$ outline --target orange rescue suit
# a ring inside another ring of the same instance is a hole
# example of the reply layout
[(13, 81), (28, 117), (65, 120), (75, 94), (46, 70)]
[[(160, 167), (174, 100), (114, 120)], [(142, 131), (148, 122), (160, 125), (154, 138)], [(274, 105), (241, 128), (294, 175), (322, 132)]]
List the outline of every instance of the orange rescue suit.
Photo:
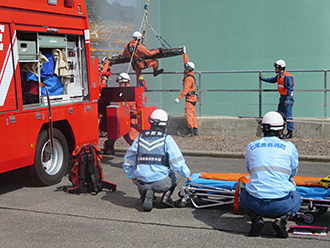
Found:
[[(194, 72), (191, 71), (184, 76), (183, 81), (183, 89), (179, 97), (180, 101), (183, 97), (186, 97), (185, 114), (186, 119), (188, 127), (191, 128), (198, 128), (198, 125), (196, 115), (196, 104), (198, 100), (197, 94), (194, 92), (196, 91), (195, 82)], [(184, 61), (184, 63), (188, 63), (189, 61), (187, 54), (186, 53), (183, 55)]]
[(112, 65), (110, 64), (110, 60), (107, 59), (104, 65), (101, 65), (102, 69), (101, 74), (101, 84), (99, 86), (100, 94), (102, 90), (102, 88), (107, 87), (107, 81), (110, 76), (111, 78), (112, 73), (111, 71)]
[[(131, 59), (133, 51), (135, 52), (134, 53), (132, 64), (133, 68), (136, 73), (137, 80), (142, 73), (142, 70), (147, 69), (145, 68), (153, 67), (153, 72), (157, 71), (159, 66), (158, 61), (159, 60), (151, 59), (145, 59), (147, 60), (141, 59), (142, 55), (148, 56), (152, 56), (159, 53), (159, 49), (152, 51), (149, 50), (142, 45), (138, 44), (137, 40), (133, 40), (127, 44), (122, 55), (125, 59), (125, 57), (129, 57), (129, 59)], [(135, 48), (136, 46), (135, 51), (134, 51), (134, 46)]]
[[(139, 134), (138, 130), (137, 129), (137, 106), (136, 102), (122, 102), (123, 106), (128, 106), (130, 113), (130, 123), (131, 125), (129, 133), (125, 134), (124, 137), (124, 138), (129, 145), (132, 145), (134, 140), (136, 139)], [(130, 87), (130, 84), (126, 84), (125, 88), (126, 87)]]

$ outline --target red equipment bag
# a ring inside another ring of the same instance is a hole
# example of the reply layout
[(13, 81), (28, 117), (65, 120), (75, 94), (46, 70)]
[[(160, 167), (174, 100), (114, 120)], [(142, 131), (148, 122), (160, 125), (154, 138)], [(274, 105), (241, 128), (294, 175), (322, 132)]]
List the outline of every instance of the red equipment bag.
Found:
[(76, 147), (72, 154), (74, 161), (74, 165), (69, 175), (69, 179), (72, 183), (74, 187), (66, 189), (70, 193), (92, 193), (96, 194), (104, 188), (114, 191), (117, 189), (117, 185), (109, 181), (104, 180), (104, 176), (101, 162), (102, 156), (99, 149), (95, 143), (89, 143)]

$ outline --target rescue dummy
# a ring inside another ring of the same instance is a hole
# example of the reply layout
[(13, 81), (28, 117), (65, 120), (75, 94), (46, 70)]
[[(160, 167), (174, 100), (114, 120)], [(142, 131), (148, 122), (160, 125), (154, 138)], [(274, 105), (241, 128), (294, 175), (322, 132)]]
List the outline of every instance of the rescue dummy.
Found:
[[(153, 68), (153, 75), (156, 76), (160, 74), (165, 70), (161, 69), (158, 69), (159, 65), (158, 60), (154, 59), (143, 59), (142, 56), (152, 56), (161, 52), (161, 49), (159, 49), (151, 51), (144, 47), (140, 42), (142, 38), (142, 34), (137, 31), (133, 33), (132, 38), (134, 39), (127, 44), (126, 45), (124, 51), (122, 55), (124, 58), (127, 57), (132, 61), (132, 65), (133, 69), (136, 73), (136, 79), (138, 80), (139, 76), (142, 74), (142, 70), (151, 67)], [(132, 56), (133, 54), (133, 58), (132, 60)]]
[(133, 180), (133, 183), (137, 185), (140, 196), (143, 203), (143, 209), (148, 212), (153, 209), (154, 193), (163, 193), (161, 200), (162, 203), (170, 207), (176, 207), (171, 197), (176, 187), (180, 180), (180, 176), (191, 180), (190, 171), (181, 152), (173, 138), (165, 133), (168, 122), (168, 114), (163, 110), (159, 109), (152, 112), (148, 120), (151, 126), (149, 130), (143, 130), (135, 140), (132, 145), (127, 151), (124, 158), (123, 168), (127, 174), (129, 179)]
[(198, 96), (196, 92), (196, 80), (194, 74), (195, 66), (193, 62), (189, 62), (189, 59), (185, 51), (184, 52), (183, 56), (184, 60), (184, 70), (183, 85), (183, 89), (179, 97), (175, 99), (175, 103), (177, 103), (178, 104), (181, 99), (185, 97), (186, 99), (185, 112), (185, 116), (187, 123), (189, 131), (189, 133), (185, 136), (183, 137), (192, 137), (197, 136), (199, 135), (198, 130), (198, 126), (196, 114), (196, 105), (198, 100)]
[[(132, 145), (134, 140), (135, 140), (139, 133), (137, 129), (137, 107), (135, 102), (123, 102), (120, 104), (122, 104), (126, 105), (127, 103), (130, 113), (130, 131), (126, 134), (123, 136), (126, 142), (130, 145)], [(130, 87), (130, 78), (128, 74), (126, 73), (121, 73), (117, 76), (116, 81), (119, 85), (119, 87)], [(112, 155), (115, 153), (114, 146), (116, 139), (109, 139), (105, 141), (104, 146), (104, 154), (108, 155)]]

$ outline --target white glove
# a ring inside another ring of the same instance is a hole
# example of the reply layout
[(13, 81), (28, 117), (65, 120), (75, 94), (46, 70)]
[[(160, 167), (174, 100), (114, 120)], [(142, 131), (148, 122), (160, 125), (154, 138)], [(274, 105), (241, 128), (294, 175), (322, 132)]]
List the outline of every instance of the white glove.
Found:
[(183, 50), (183, 52), (186, 53), (186, 47), (184, 45)]
[(180, 100), (181, 99), (177, 98), (173, 101), (176, 101), (174, 102), (178, 104)]

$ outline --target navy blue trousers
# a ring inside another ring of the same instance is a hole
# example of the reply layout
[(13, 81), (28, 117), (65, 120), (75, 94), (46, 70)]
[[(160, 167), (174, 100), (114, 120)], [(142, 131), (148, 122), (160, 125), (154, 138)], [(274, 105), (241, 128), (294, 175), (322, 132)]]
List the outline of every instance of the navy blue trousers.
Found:
[(287, 130), (289, 131), (293, 131), (294, 129), (294, 124), (292, 116), (292, 108), (294, 103), (294, 99), (292, 98), (291, 97), (289, 106), (286, 107), (284, 103), (286, 99), (286, 96), (281, 96), (279, 99), (278, 109), (277, 111), (285, 114), (287, 118)]
[(300, 209), (301, 205), (301, 199), (299, 194), (295, 191), (290, 192), (289, 195), (279, 199), (271, 199), (269, 200), (261, 199), (251, 196), (244, 188), (240, 196), (240, 204), (244, 209), (248, 209), (263, 217), (269, 217), (274, 218), (279, 217), (292, 210), (292, 215), (294, 216), (296, 212)]

